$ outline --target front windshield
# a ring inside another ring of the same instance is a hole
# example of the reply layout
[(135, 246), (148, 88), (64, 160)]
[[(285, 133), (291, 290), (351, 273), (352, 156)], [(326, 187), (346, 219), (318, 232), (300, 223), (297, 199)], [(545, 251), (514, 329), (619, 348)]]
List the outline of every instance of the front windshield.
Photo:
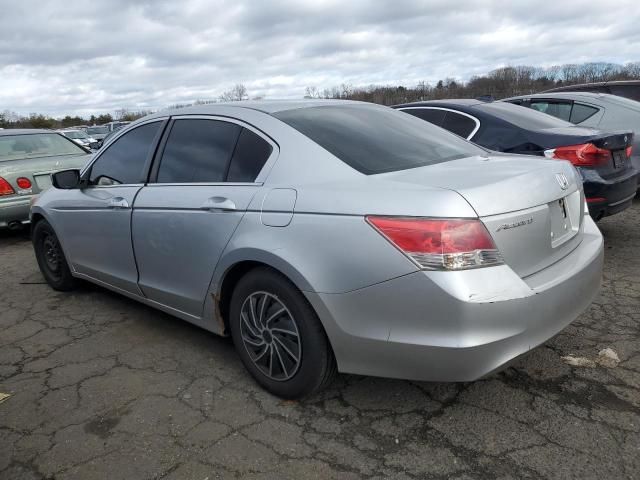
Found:
[(27, 158), (44, 157), (66, 155), (86, 155), (86, 151), (71, 141), (56, 133), (41, 133), (39, 134), (7, 135), (0, 136), (0, 161)]
[(88, 138), (88, 135), (84, 132), (79, 130), (77, 131), (64, 131), (63, 134), (69, 138), (74, 139), (83, 139)]
[(105, 135), (109, 133), (109, 128), (106, 126), (97, 126), (95, 127), (88, 127), (86, 131), (90, 135), (105, 134)]

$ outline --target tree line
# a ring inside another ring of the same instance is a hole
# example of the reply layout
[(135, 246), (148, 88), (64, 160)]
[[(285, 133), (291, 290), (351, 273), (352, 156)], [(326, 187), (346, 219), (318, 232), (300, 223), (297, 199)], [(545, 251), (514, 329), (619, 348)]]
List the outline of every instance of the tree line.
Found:
[(423, 81), (414, 86), (393, 85), (357, 87), (347, 84), (321, 90), (314, 86), (306, 88), (305, 97), (312, 98), (350, 99), (388, 105), (417, 101), (453, 98), (475, 98), (484, 97), (498, 99), (514, 96), (534, 93), (565, 85), (620, 80), (640, 80), (640, 62), (631, 62), (623, 65), (619, 64), (599, 62), (580, 64), (569, 64), (546, 67), (520, 66), (509, 66), (496, 69), (484, 75), (476, 76), (465, 82), (450, 78), (443, 79), (431, 84)]
[[(349, 99), (389, 105), (424, 100), (454, 98), (473, 98), (486, 97), (498, 99), (518, 95), (534, 93), (560, 86), (583, 83), (619, 80), (640, 80), (640, 62), (633, 62), (622, 64), (599, 62), (580, 64), (569, 64), (546, 67), (520, 66), (509, 66), (496, 69), (484, 75), (475, 76), (465, 82), (451, 78), (442, 79), (433, 84), (423, 81), (414, 86), (394, 85), (372, 85), (364, 87), (347, 84), (321, 89), (315, 86), (306, 87), (305, 98)], [(23, 117), (7, 110), (0, 114), (0, 128), (63, 128), (81, 125), (98, 125), (117, 120), (132, 121), (153, 112), (144, 110), (134, 111), (119, 109), (112, 114), (92, 115), (88, 118), (68, 115), (62, 118), (55, 118), (36, 113)], [(194, 105), (262, 98), (257, 96), (252, 96), (244, 84), (239, 83), (215, 99), (211, 100), (196, 100), (191, 103), (176, 104), (166, 107), (171, 109)]]
[(68, 115), (62, 118), (56, 118), (37, 113), (32, 113), (27, 116), (21, 116), (14, 112), (7, 110), (0, 113), (0, 128), (30, 128), (57, 129), (85, 125), (100, 125), (111, 122), (115, 120), (126, 121), (132, 121), (142, 117), (153, 112), (149, 111), (129, 111), (125, 109), (115, 110), (114, 115), (108, 114), (91, 115), (88, 117), (74, 116)]

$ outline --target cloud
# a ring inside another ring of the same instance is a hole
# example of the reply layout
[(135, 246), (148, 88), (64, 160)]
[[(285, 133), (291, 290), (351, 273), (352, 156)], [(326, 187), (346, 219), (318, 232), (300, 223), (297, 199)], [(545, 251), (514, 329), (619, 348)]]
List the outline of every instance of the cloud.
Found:
[(301, 98), (306, 86), (331, 87), (336, 85), (401, 84), (411, 86), (422, 80), (433, 83), (446, 76), (464, 80), (506, 64), (524, 64), (540, 66), (588, 61), (637, 62), (640, 49), (640, 12), (635, 1), (599, 2), (568, 0), (563, 2), (451, 1), (396, 0), (392, 1), (278, 0), (261, 2), (237, 0), (130, 1), (112, 0), (108, 2), (24, 0), (4, 3), (0, 20), (0, 110), (9, 109), (22, 113), (39, 112), (53, 114), (110, 112), (116, 109), (157, 109), (176, 103), (215, 98), (236, 83), (245, 83), (251, 95), (278, 98)]

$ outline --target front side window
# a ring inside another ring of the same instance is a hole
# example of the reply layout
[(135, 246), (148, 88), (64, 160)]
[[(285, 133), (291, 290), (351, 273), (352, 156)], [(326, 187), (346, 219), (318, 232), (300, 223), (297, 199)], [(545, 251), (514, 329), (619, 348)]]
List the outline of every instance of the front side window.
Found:
[(161, 159), (157, 177), (157, 183), (215, 183), (224, 181), (228, 165), (239, 137), (242, 127), (236, 124), (217, 120), (195, 119), (181, 119), (175, 121), (172, 127)]
[(89, 181), (91, 185), (103, 185), (136, 184), (144, 182), (146, 162), (162, 123), (161, 120), (143, 125), (127, 132), (110, 145), (107, 149), (92, 165)]
[(350, 104), (350, 105), (332, 105), (286, 110), (275, 113), (274, 116), (298, 131), (359, 172), (369, 175), (420, 167), (476, 155), (485, 155), (486, 151), (444, 130), (403, 112), (380, 106), (371, 105)]
[(86, 154), (88, 153), (72, 141), (57, 133), (41, 133), (37, 134), (9, 135), (0, 136), (0, 161), (26, 158), (30, 158)]
[(469, 117), (451, 111), (447, 111), (442, 127), (464, 138), (468, 138), (476, 127), (477, 124), (475, 120)]

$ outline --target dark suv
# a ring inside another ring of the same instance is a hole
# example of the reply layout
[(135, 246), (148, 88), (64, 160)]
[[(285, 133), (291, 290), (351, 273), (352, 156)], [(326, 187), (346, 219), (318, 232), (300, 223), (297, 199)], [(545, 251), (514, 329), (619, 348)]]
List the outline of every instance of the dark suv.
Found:
[(592, 83), (581, 84), (559, 87), (548, 90), (542, 93), (555, 92), (594, 92), (611, 94), (628, 98), (633, 100), (640, 101), (640, 80), (631, 80), (627, 81), (615, 81)]

